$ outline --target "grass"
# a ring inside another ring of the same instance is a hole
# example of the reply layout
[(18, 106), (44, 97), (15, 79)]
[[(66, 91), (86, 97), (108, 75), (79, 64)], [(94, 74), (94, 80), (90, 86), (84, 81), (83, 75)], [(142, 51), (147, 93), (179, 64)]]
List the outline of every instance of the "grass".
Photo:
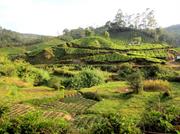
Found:
[(26, 52), (26, 51), (25, 47), (3, 47), (5, 48), (0, 48), (0, 52), (8, 55), (13, 55), (22, 54)]
[[(138, 122), (141, 118), (141, 116), (147, 107), (149, 107), (149, 104), (157, 102), (158, 99), (161, 93), (159, 92), (143, 92), (142, 94), (134, 95), (124, 95), (126, 94), (122, 92), (118, 92), (117, 94), (117, 88), (127, 87), (127, 83), (125, 82), (111, 82), (113, 83), (109, 83), (94, 87), (87, 89), (83, 89), (81, 90), (85, 92), (88, 91), (96, 92), (102, 96), (104, 96), (104, 97), (103, 101), (101, 101), (95, 104), (95, 105), (88, 109), (88, 113), (117, 113), (117, 112), (124, 116), (124, 117), (135, 121), (136, 122)], [(168, 100), (162, 100), (161, 103), (163, 105), (173, 105), (178, 108), (179, 107), (180, 109), (180, 92), (179, 88), (180, 84), (178, 83), (172, 83), (172, 90), (173, 98)]]

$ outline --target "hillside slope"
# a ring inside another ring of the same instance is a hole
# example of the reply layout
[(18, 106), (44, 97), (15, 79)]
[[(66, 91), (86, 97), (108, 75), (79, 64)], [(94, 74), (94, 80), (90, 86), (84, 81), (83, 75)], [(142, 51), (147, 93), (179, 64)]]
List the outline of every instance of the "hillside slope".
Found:
[(48, 38), (50, 37), (48, 37), (39, 35), (31, 34), (24, 34), (16, 32), (10, 30), (4, 29), (1, 27), (0, 28), (0, 47), (14, 46), (18, 46), (27, 45), (38, 43)]
[(64, 43), (62, 42), (58, 44), (57, 43), (53, 45), (47, 45), (47, 46), (40, 49), (36, 48), (37, 49), (33, 49), (27, 53), (27, 59), (30, 63), (37, 64), (92, 64), (103, 64), (101, 63), (108, 64), (116, 64), (124, 62), (133, 62), (145, 64), (152, 63), (165, 63), (168, 59), (172, 58), (172, 56), (169, 52), (169, 46), (161, 44), (141, 43), (143, 44), (135, 45), (131, 45), (124, 43), (121, 39), (117, 42), (113, 41), (112, 39), (108, 39), (100, 36), (90, 36), (84, 38), (73, 40), (72, 42)]
[(180, 35), (180, 24), (176, 24), (178, 25), (173, 25), (166, 28), (165, 29), (169, 32)]

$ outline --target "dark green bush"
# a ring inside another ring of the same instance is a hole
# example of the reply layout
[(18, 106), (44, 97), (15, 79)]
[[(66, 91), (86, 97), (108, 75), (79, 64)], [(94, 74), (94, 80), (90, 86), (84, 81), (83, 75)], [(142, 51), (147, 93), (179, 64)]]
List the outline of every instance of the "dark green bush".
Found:
[(61, 119), (57, 119), (53, 120), (52, 119), (44, 118), (40, 112), (37, 112), (33, 113), (29, 113), (19, 117), (13, 118), (9, 118), (7, 117), (1, 122), (0, 127), (0, 133), (2, 134), (6, 133), (15, 134), (15, 133), (22, 134), (35, 134), (39, 133), (44, 134), (52, 134), (57, 133), (62, 134), (66, 134), (68, 130), (68, 123), (65, 121)]
[(70, 78), (64, 81), (64, 86), (68, 88), (76, 88), (74, 89), (86, 88), (101, 84), (102, 83), (104, 82), (104, 75), (100, 70), (90, 69), (85, 69), (83, 70), (78, 74), (73, 77)]
[(101, 101), (102, 99), (100, 95), (99, 95), (95, 92), (85, 92), (81, 94), (83, 95), (83, 97), (87, 99), (91, 99), (97, 101)]
[(126, 63), (122, 64), (119, 68), (118, 75), (120, 80), (127, 80), (128, 76), (134, 72), (133, 65), (128, 63)]
[(173, 106), (169, 106), (171, 107), (166, 108), (168, 107), (162, 107), (159, 109), (155, 109), (153, 108), (149, 109), (145, 112), (143, 117), (140, 123), (140, 126), (142, 130), (153, 132), (162, 133), (176, 133), (175, 130), (174, 125), (173, 127), (172, 121), (175, 120), (180, 113), (179, 113), (178, 109)]
[(4, 114), (9, 110), (9, 107), (3, 104), (0, 104), (0, 119), (3, 115)]
[(52, 77), (49, 81), (48, 79), (48, 86), (57, 90), (62, 89), (64, 89), (64, 86), (61, 85), (61, 81), (62, 82), (60, 78), (56, 77)]
[(92, 131), (92, 133), (97, 134), (139, 134), (141, 133), (140, 129), (136, 127), (134, 123), (131, 121), (129, 121), (120, 116), (121, 115), (115, 114), (110, 114), (112, 113), (103, 115), (103, 117), (104, 119), (100, 122), (94, 124)]
[(168, 67), (163, 66), (158, 64), (154, 64), (156, 65), (153, 65), (146, 67), (143, 69), (142, 70), (144, 73), (146, 78), (149, 79), (160, 79), (172, 81), (177, 81), (177, 83), (180, 79), (179, 78), (179, 74), (175, 71), (172, 69)]
[(140, 93), (143, 89), (143, 76), (141, 72), (139, 71), (141, 70), (137, 70), (137, 71), (128, 76), (128, 81), (130, 86), (133, 90), (134, 93)]
[(101, 122), (102, 123), (94, 124), (94, 129), (93, 127), (92, 133), (97, 134), (118, 134), (120, 133), (121, 121), (121, 117), (119, 115), (113, 114), (106, 114), (108, 115), (104, 115), (103, 119), (104, 118)]

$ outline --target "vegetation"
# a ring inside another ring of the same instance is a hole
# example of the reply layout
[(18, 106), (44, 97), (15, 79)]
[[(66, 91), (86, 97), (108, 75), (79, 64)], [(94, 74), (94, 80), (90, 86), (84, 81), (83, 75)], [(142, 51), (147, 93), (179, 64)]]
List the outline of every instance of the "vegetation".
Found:
[(43, 117), (42, 113), (38, 112), (34, 113), (28, 113), (22, 116), (15, 118), (12, 119), (7, 117), (4, 117), (4, 119), (0, 125), (0, 133), (21, 133), (19, 134), (26, 133), (47, 133), (60, 133), (64, 134), (67, 132), (68, 128), (68, 123), (65, 121), (61, 119), (58, 119), (54, 120), (48, 119)]
[(64, 83), (65, 87), (69, 88), (73, 88), (78, 89), (86, 87), (90, 87), (103, 83), (105, 79), (104, 80), (104, 76), (102, 72), (98, 70), (92, 69), (94, 70), (88, 69), (84, 69), (83, 71), (73, 77), (66, 80), (65, 81)]
[(139, 93), (143, 91), (143, 77), (140, 71), (138, 69), (137, 71), (130, 75), (129, 76), (128, 80), (131, 88), (132, 88), (134, 93)]
[(168, 81), (158, 80), (147, 80), (145, 81), (144, 82), (144, 90), (147, 91), (163, 91), (164, 92), (172, 90), (171, 89), (170, 83)]
[(147, 9), (145, 12), (132, 15), (125, 14), (120, 9), (117, 13), (113, 21), (109, 21), (103, 26), (95, 28), (91, 27), (74, 29), (70, 30), (64, 29), (63, 34), (57, 37), (50, 37), (34, 35), (27, 35), (14, 32), (0, 28), (0, 101), (0, 133), (15, 133), (22, 134), (31, 133), (54, 134), (58, 133), (65, 134), (86, 134), (90, 133), (103, 134), (126, 134), (157, 133), (180, 133), (180, 115), (180, 89), (180, 64), (176, 60), (180, 48), (171, 47), (178, 42), (178, 38), (173, 34), (171, 35), (157, 26), (153, 10)]

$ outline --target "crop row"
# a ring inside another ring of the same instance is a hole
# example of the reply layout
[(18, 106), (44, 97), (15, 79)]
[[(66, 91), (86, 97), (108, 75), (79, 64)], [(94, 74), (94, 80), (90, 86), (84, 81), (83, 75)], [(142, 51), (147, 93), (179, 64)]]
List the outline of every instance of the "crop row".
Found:
[(85, 112), (85, 110), (86, 110), (90, 107), (96, 103), (96, 101), (91, 100), (83, 98), (84, 97), (78, 96), (72, 96), (70, 97), (66, 97), (62, 100), (60, 100), (50, 103), (44, 104), (43, 103), (40, 107), (44, 109), (54, 109), (62, 111), (64, 111), (74, 114), (79, 114)]
[(103, 122), (104, 118), (102, 116), (94, 115), (79, 115), (81, 116), (77, 116), (74, 121), (73, 124), (74, 122), (75, 127), (79, 129), (83, 128), (84, 129), (88, 129), (92, 128), (95, 123), (97, 124), (101, 122)]
[[(9, 113), (7, 114), (11, 117), (15, 117), (26, 114), (26, 113), (34, 111), (34, 108), (26, 105), (21, 104), (17, 104), (13, 106), (12, 106)], [(71, 115), (63, 113), (64, 112), (52, 111), (44, 111), (43, 113), (43, 117), (48, 118), (55, 119), (59, 118), (63, 118), (67, 120), (72, 120), (72, 119)]]
[(144, 50), (140, 51), (132, 51), (128, 52), (128, 54), (137, 55), (142, 55), (150, 57), (161, 58), (166, 58), (168, 55), (168, 51), (166, 50), (160, 49), (162, 50), (154, 50), (142, 51)]
[(157, 58), (149, 57), (146, 55), (133, 55), (121, 54), (116, 52), (116, 53), (111, 54), (97, 55), (92, 56), (88, 56), (82, 59), (86, 62), (89, 63), (97, 63), (112, 62), (124, 62), (133, 61), (142, 60), (150, 62), (159, 63), (164, 62), (166, 61)]
[(59, 118), (63, 118), (67, 120), (72, 120), (72, 119), (71, 115), (63, 113), (64, 112), (50, 111), (46, 111), (43, 113), (43, 117), (48, 118), (55, 119)]
[(22, 115), (30, 111), (33, 111), (34, 109), (35, 108), (26, 105), (20, 104), (15, 104), (17, 105), (13, 105), (10, 109), (9, 116), (13, 117), (16, 116)]

